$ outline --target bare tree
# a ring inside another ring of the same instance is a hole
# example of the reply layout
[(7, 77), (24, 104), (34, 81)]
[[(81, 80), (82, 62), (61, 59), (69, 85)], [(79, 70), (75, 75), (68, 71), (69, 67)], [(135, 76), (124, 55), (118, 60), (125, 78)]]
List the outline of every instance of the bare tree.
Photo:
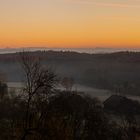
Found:
[(74, 83), (74, 79), (71, 77), (64, 77), (62, 80), (61, 84), (65, 89), (67, 91), (71, 91), (73, 87)]
[[(38, 59), (33, 56), (32, 57), (30, 52), (24, 52), (20, 53), (20, 62), (24, 71), (25, 77), (25, 81), (24, 96), (26, 100), (26, 107), (24, 121), (24, 126), (23, 135), (21, 139), (24, 140), (25, 140), (27, 136), (33, 133), (37, 130), (38, 127), (44, 112), (43, 109), (42, 110), (44, 104), (46, 105), (49, 99), (49, 98), (54, 92), (55, 85), (57, 80), (56, 79), (56, 75), (50, 70), (45, 67), (42, 66), (40, 60)], [(34, 123), (34, 118), (36, 121), (36, 123)]]

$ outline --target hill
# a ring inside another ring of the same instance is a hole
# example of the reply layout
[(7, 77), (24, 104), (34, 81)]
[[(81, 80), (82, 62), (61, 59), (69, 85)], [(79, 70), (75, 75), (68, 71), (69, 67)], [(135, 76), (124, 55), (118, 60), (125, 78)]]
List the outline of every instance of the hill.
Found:
[[(94, 54), (82, 53), (72, 52), (66, 51), (68, 52), (59, 51), (61, 52), (53, 51), (37, 51), (29, 53), (35, 58), (40, 58), (42, 63), (50, 67), (61, 77), (73, 77), (76, 83), (81, 84), (87, 86), (99, 88), (104, 89), (108, 89), (113, 91), (117, 93), (127, 94), (140, 95), (140, 86), (139, 88), (140, 80), (140, 53), (138, 52), (123, 52), (100, 54)], [(22, 81), (23, 79), (23, 75), (22, 70), (19, 64), (19, 53), (15, 53), (11, 54), (0, 54), (0, 72), (6, 77), (7, 81), (11, 81), (13, 82), (18, 81)]]
[(104, 108), (105, 110), (119, 115), (119, 114), (130, 115), (140, 115), (140, 109), (139, 111), (140, 105), (140, 103), (136, 101), (132, 100), (122, 96), (117, 95), (113, 95), (110, 97), (105, 101), (104, 102)]

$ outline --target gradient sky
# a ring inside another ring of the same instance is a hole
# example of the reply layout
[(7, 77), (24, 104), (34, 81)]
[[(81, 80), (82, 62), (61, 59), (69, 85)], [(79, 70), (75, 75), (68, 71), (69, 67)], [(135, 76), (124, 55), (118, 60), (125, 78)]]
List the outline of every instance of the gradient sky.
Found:
[(0, 46), (3, 47), (53, 47), (140, 47), (140, 0), (0, 0)]

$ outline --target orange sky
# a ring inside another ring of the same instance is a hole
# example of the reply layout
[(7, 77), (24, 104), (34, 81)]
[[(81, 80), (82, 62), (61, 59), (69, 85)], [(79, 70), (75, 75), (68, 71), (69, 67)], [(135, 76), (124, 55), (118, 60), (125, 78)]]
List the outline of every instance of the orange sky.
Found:
[(5, 0), (0, 2), (0, 20), (1, 18), (0, 27), (0, 46), (3, 47), (67, 47), (125, 47), (140, 47), (140, 0)]

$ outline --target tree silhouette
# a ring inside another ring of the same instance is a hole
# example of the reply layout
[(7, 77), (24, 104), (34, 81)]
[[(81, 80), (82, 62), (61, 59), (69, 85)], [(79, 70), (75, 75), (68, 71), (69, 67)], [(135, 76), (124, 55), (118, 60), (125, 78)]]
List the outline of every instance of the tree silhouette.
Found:
[(38, 128), (41, 123), (43, 115), (47, 112), (44, 109), (48, 103), (49, 97), (51, 97), (54, 92), (55, 85), (57, 80), (56, 79), (56, 75), (51, 71), (45, 67), (42, 66), (39, 59), (34, 57), (30, 55), (30, 52), (24, 52), (20, 53), (20, 60), (22, 67), (24, 71), (25, 76), (25, 80), (24, 97), (26, 101), (26, 108), (25, 110), (23, 135), (21, 139), (24, 140), (30, 135), (34, 133), (34, 132), (38, 133)]

